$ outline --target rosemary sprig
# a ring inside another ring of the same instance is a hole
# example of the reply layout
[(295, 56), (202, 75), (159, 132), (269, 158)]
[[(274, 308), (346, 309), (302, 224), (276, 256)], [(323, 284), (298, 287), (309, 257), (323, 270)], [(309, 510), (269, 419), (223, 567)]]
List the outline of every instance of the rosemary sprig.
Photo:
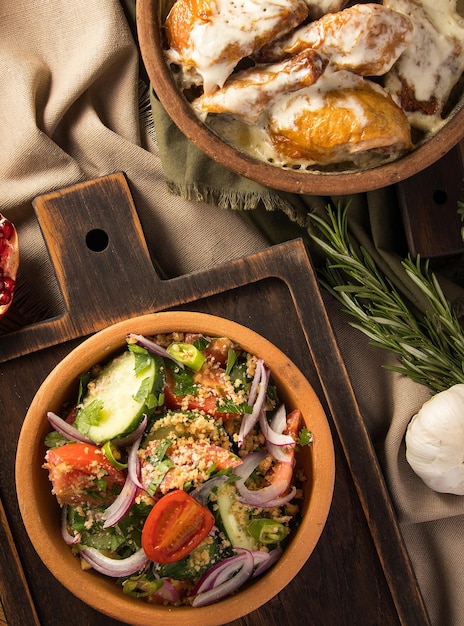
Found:
[(319, 271), (319, 279), (323, 286), (344, 305), (344, 310), (356, 320), (350, 324), (368, 336), (372, 344), (395, 353), (399, 358), (399, 364), (385, 367), (402, 374), (436, 392), (446, 389), (455, 384), (464, 382), (464, 334), (458, 319), (446, 298), (434, 274), (429, 273), (428, 262), (422, 263), (419, 256), (415, 261), (409, 257), (401, 262), (408, 280), (419, 288), (427, 303), (425, 314), (418, 314), (388, 279), (382, 273), (369, 253), (362, 246), (358, 253), (349, 241), (347, 223), (348, 206), (334, 210), (329, 206), (327, 210), (327, 221), (314, 214), (308, 216), (317, 227), (321, 236), (312, 235), (313, 240), (317, 243), (327, 258), (327, 265)]

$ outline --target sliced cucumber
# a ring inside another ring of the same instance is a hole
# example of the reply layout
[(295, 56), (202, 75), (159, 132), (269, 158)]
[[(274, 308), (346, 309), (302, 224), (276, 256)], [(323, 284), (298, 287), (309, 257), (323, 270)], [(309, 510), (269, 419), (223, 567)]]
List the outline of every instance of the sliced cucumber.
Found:
[(248, 523), (248, 518), (239, 519), (241, 511), (245, 516), (245, 508), (235, 505), (234, 509), (231, 508), (236, 501), (236, 489), (234, 485), (226, 483), (218, 487), (216, 492), (218, 509), (217, 512), (219, 517), (218, 522), (222, 527), (233, 547), (241, 547), (250, 550), (255, 550), (259, 549), (259, 544), (249, 533), (247, 529)]
[(78, 409), (75, 425), (79, 431), (97, 443), (102, 443), (129, 433), (137, 427), (143, 414), (152, 412), (157, 403), (155, 384), (159, 378), (158, 373), (159, 363), (150, 353), (127, 350), (108, 363), (97, 376), (89, 384), (86, 392)]

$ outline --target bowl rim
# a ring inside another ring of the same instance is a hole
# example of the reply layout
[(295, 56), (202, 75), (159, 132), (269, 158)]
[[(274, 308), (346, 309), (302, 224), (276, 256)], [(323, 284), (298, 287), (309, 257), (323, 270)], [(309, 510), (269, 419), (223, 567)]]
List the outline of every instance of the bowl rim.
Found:
[[(312, 386), (303, 374), (279, 348), (251, 329), (230, 320), (210, 314), (182, 311), (170, 311), (137, 316), (114, 324), (84, 340), (57, 364), (43, 382), (32, 401), (23, 423), (18, 442), (16, 460), (16, 488), (19, 507), (26, 531), (40, 559), (59, 582), (78, 598), (99, 611), (119, 620), (123, 614), (132, 626), (144, 626), (155, 617), (161, 617), (165, 626), (177, 626), (183, 622), (182, 617), (192, 626), (216, 626), (244, 616), (262, 606), (284, 588), (297, 574), (311, 555), (323, 531), (331, 506), (335, 477), (335, 457), (331, 432), (325, 412)], [(98, 590), (94, 595), (76, 574), (80, 569), (79, 563), (59, 534), (59, 508), (51, 491), (45, 472), (38, 474), (37, 469), (43, 463), (44, 447), (37, 434), (49, 431), (46, 415), (47, 410), (59, 410), (69, 385), (83, 370), (124, 347), (127, 332), (152, 334), (176, 331), (202, 332), (215, 336), (227, 336), (236, 341), (244, 348), (266, 357), (278, 387), (282, 388), (291, 381), (295, 389), (303, 390), (302, 412), (304, 417), (310, 415), (309, 424), (316, 440), (311, 448), (311, 466), (315, 468), (309, 500), (303, 520), (285, 551), (291, 558), (280, 561), (260, 579), (233, 596), (212, 605), (199, 608), (158, 606), (124, 596), (113, 581), (91, 571), (85, 574), (96, 577)], [(42, 529), (56, 520), (58, 543)], [(48, 490), (47, 498), (36, 498), (44, 489), (44, 482)], [(66, 384), (57, 385), (57, 380), (64, 376)], [(316, 470), (322, 463), (323, 471)]]
[(229, 145), (198, 119), (192, 108), (179, 92), (168, 65), (163, 57), (158, 15), (159, 0), (138, 0), (136, 7), (136, 20), (139, 45), (144, 65), (157, 97), (174, 123), (185, 136), (209, 157), (233, 172), (264, 186), (291, 193), (315, 195), (341, 195), (367, 192), (398, 183), (422, 171), (436, 162), (453, 148), (464, 136), (464, 95), (454, 108), (445, 124), (425, 142), (409, 153), (391, 162), (362, 170), (335, 172), (310, 172), (279, 168), (253, 158)]

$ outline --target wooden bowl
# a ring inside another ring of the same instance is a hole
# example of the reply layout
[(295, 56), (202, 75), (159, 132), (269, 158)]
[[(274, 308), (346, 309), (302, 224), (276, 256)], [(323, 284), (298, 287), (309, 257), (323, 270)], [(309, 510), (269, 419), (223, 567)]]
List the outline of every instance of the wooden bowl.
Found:
[[(330, 429), (323, 409), (313, 389), (304, 376), (284, 354), (268, 341), (251, 330), (231, 321), (206, 314), (185, 312), (165, 312), (137, 317), (121, 322), (95, 334), (81, 344), (59, 363), (42, 384), (31, 404), (20, 433), (16, 462), (16, 485), (20, 511), (30, 540), (46, 567), (70, 592), (94, 608), (116, 619), (124, 618), (128, 623), (137, 626), (160, 623), (164, 626), (212, 626), (232, 621), (258, 608), (273, 597), (295, 577), (315, 548), (326, 521), (331, 503), (334, 481), (334, 454)], [(303, 520), (280, 560), (263, 576), (236, 594), (213, 605), (200, 608), (184, 607), (177, 608), (153, 605), (124, 595), (115, 582), (93, 571), (82, 571), (79, 561), (61, 538), (59, 507), (53, 495), (47, 473), (42, 467), (45, 452), (44, 435), (51, 430), (46, 415), (47, 411), (59, 412), (65, 400), (74, 398), (79, 374), (88, 370), (92, 365), (105, 360), (124, 346), (127, 333), (132, 332), (147, 335), (171, 332), (175, 330), (201, 332), (215, 336), (228, 336), (245, 349), (265, 359), (287, 408), (300, 408), (306, 425), (313, 434), (314, 444), (301, 450), (300, 460), (307, 476), (304, 491)]]
[(138, 37), (144, 65), (158, 98), (171, 118), (188, 139), (212, 159), (233, 172), (268, 187), (294, 193), (316, 195), (341, 195), (365, 192), (397, 183), (421, 171), (436, 162), (464, 137), (464, 94), (455, 106), (446, 123), (438, 132), (419, 145), (411, 152), (393, 161), (372, 168), (337, 172), (305, 171), (279, 168), (253, 158), (229, 145), (200, 121), (174, 82), (172, 73), (164, 57), (160, 26), (161, 22), (160, 13), (163, 2), (159, 0), (138, 0), (136, 10)]

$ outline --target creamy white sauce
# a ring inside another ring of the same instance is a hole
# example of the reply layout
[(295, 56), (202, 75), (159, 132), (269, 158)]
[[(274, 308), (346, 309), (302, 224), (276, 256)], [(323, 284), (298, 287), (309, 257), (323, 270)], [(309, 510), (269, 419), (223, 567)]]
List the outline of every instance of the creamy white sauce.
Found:
[(209, 96), (204, 96), (193, 102), (193, 107), (204, 121), (209, 109), (217, 113), (226, 113), (240, 116), (247, 124), (254, 124), (268, 108), (271, 102), (284, 93), (288, 94), (300, 90), (309, 83), (312, 75), (317, 80), (318, 70), (323, 71), (323, 60), (318, 57), (311, 60), (314, 73), (313, 75), (306, 62), (300, 63), (295, 63), (291, 60), (262, 67), (258, 66), (235, 74), (226, 84), (224, 88), (218, 90)]
[[(215, 13), (208, 22), (198, 22), (192, 26), (188, 56), (203, 79), (205, 93), (209, 93), (217, 86), (222, 87), (225, 81), (232, 72), (240, 58), (247, 56), (253, 51), (255, 39), (262, 37), (266, 33), (277, 28), (282, 18), (283, 11), (292, 10), (293, 4), (290, 0), (215, 0), (210, 4)], [(232, 52), (240, 48), (240, 55)]]
[(325, 15), (320, 19), (299, 27), (289, 36), (279, 40), (271, 50), (275, 56), (300, 50), (304, 47), (310, 47), (320, 52), (329, 58), (331, 63), (339, 69), (347, 69), (368, 76), (378, 76), (386, 73), (404, 50), (412, 38), (413, 28), (410, 18), (405, 15), (377, 4), (357, 4), (338, 13)]
[[(326, 71), (315, 84), (300, 90), (293, 94), (284, 94), (278, 97), (269, 109), (269, 116), (278, 127), (285, 128), (296, 127), (296, 121), (302, 110), (317, 111), (325, 108), (326, 94), (330, 91), (352, 89), (365, 85), (365, 80), (355, 74), (341, 70), (342, 71)], [(344, 104), (347, 108), (351, 109), (360, 122), (363, 123), (364, 111), (361, 105), (347, 95)]]
[(269, 108), (269, 118), (272, 118), (277, 126), (282, 127), (290, 127), (295, 119), (300, 115), (302, 110), (314, 111), (322, 109), (325, 105), (325, 99), (327, 92), (337, 90), (360, 87), (365, 84), (363, 79), (357, 75), (346, 71), (333, 71), (327, 70), (314, 85), (300, 90), (292, 94), (283, 94), (277, 98)]
[[(394, 97), (401, 91), (399, 76), (404, 77), (414, 92), (416, 100), (426, 102), (435, 97), (443, 106), (448, 98), (452, 88), (458, 81), (464, 69), (464, 20), (454, 11), (456, 4), (447, 0), (423, 0), (419, 3), (412, 0), (385, 0), (385, 5), (411, 16), (414, 24), (414, 32), (413, 39), (394, 67), (392, 73), (387, 74), (385, 84)], [(443, 123), (439, 112), (435, 115), (427, 115), (419, 113), (407, 114), (412, 124), (425, 130), (434, 131)]]
[[(402, 18), (395, 12), (383, 11), (378, 14), (370, 12), (368, 7), (359, 4), (357, 8), (359, 14), (352, 24), (347, 24), (337, 32), (337, 37), (328, 39), (327, 46), (323, 45), (322, 50), (330, 54), (331, 60), (339, 67), (348, 67), (356, 71), (357, 67), (378, 65), (379, 69), (369, 75), (381, 75), (388, 71), (406, 47), (412, 37), (412, 30), (403, 27)], [(396, 40), (396, 46), (394, 49), (391, 43), (395, 40), (391, 33), (398, 33)]]

